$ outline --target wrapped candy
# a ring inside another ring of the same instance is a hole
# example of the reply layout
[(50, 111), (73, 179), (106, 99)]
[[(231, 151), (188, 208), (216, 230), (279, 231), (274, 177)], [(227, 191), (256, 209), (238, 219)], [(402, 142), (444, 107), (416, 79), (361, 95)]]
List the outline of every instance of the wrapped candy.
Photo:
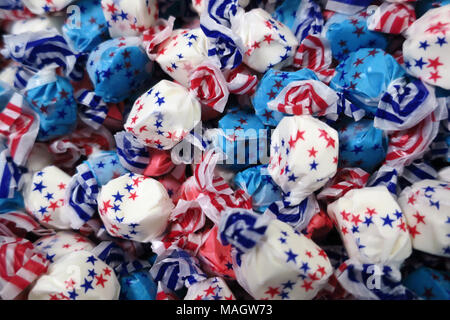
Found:
[(305, 80), (318, 80), (317, 76), (310, 70), (305, 68), (294, 72), (282, 72), (272, 69), (268, 70), (260, 81), (256, 89), (255, 95), (252, 98), (252, 102), (255, 112), (264, 125), (276, 126), (280, 122), (284, 115), (282, 112), (275, 110), (271, 110), (268, 106), (268, 102), (274, 100), (281, 91), (285, 87), (291, 82)]
[(144, 145), (159, 149), (170, 149), (183, 139), (185, 135), (191, 131), (200, 120), (201, 109), (198, 100), (186, 89), (180, 85), (166, 80), (162, 80), (136, 100), (124, 126), (127, 131), (132, 133)]
[(65, 229), (70, 229), (70, 224), (68, 215), (66, 213), (66, 204), (64, 200), (65, 189), (70, 180), (70, 176), (56, 166), (49, 166), (42, 169), (41, 171), (34, 173), (30, 182), (24, 191), (24, 195), (25, 205), (28, 211), (42, 224), (47, 227), (64, 230)]
[(285, 194), (285, 201), (287, 201), (292, 205), (297, 205), (305, 199), (312, 193), (322, 187), (335, 174), (337, 169), (339, 144), (338, 134), (335, 130), (324, 123), (308, 115), (285, 117), (280, 122), (272, 134), (271, 140), (270, 163), (268, 167), (268, 171), (274, 182), (278, 184)]
[(363, 48), (378, 48), (384, 50), (386, 49), (388, 42), (383, 34), (368, 30), (365, 12), (361, 12), (360, 14), (349, 17), (345, 15), (335, 14), (327, 21), (324, 28), (324, 32), (331, 45), (333, 57), (340, 61), (343, 61), (353, 53)]
[(8, 26), (8, 34), (19, 34), (27, 32), (34, 32), (38, 31), (56, 29), (60, 30), (65, 20), (61, 17), (39, 16), (40, 17), (35, 17), (28, 19), (15, 21)]
[(101, 0), (101, 4), (105, 18), (108, 23), (109, 32), (112, 38), (125, 37), (130, 37), (139, 36), (144, 31), (152, 26), (158, 18), (158, 8), (156, 0), (143, 0), (125, 1)]
[(430, 269), (431, 268), (421, 267), (406, 277), (403, 282), (409, 289), (413, 291), (421, 297), (427, 300), (450, 300), (450, 276), (449, 272), (442, 271)]
[[(103, 42), (94, 50), (90, 53), (86, 67), (91, 80), (94, 85), (96, 95), (100, 96), (105, 102), (121, 102), (135, 92), (145, 84), (152, 70), (152, 65), (144, 51), (140, 46), (141, 42), (139, 38), (135, 37), (131, 37), (125, 38), (121, 37)], [(114, 86), (114, 90), (109, 89)]]
[(365, 48), (350, 53), (347, 59), (342, 62), (336, 69), (337, 73), (330, 83), (330, 87), (338, 91), (347, 93), (347, 98), (353, 103), (371, 113), (375, 113), (379, 101), (382, 96), (391, 82), (396, 79), (402, 77), (405, 73), (404, 69), (399, 65), (391, 55), (385, 53), (383, 50), (374, 48)]
[(388, 137), (384, 134), (382, 130), (375, 128), (373, 121), (367, 119), (363, 119), (357, 122), (353, 122), (347, 121), (340, 125), (338, 130), (339, 136), (339, 145), (340, 149), (339, 158), (339, 167), (358, 167), (368, 172), (373, 172), (384, 160), (386, 156), (388, 143)]
[(403, 54), (406, 71), (410, 74), (429, 84), (446, 89), (450, 89), (447, 79), (446, 66), (449, 62), (445, 53), (446, 47), (448, 40), (446, 34), (449, 30), (447, 17), (450, 10), (450, 6), (446, 5), (439, 8), (429, 10), (429, 11), (413, 23), (407, 30), (405, 34), (406, 39), (403, 45)]
[(47, 271), (48, 261), (37, 251), (35, 249), (32, 243), (26, 239), (2, 236), (0, 239), (0, 252), (8, 252), (8, 255), (2, 254), (0, 261), (0, 297), (3, 299), (14, 299), (22, 292), (35, 280)]
[(426, 252), (434, 255), (450, 257), (450, 245), (448, 240), (450, 232), (450, 217), (446, 214), (447, 202), (447, 197), (450, 190), (450, 185), (438, 180), (429, 180), (427, 179), (416, 182), (410, 187), (405, 188), (400, 195), (398, 201), (405, 215), (409, 231), (411, 235), (412, 245), (414, 249)]
[[(106, 20), (101, 6), (99, 1), (81, 0), (83, 1), (77, 1), (77, 5), (80, 9), (80, 12), (74, 11), (69, 15), (67, 20), (62, 29), (64, 34), (69, 40), (74, 49), (80, 52), (89, 52), (94, 49), (102, 42), (109, 38), (107, 21)], [(74, 26), (74, 22), (80, 24)]]
[(278, 186), (273, 180), (267, 170), (267, 165), (261, 165), (246, 169), (237, 173), (234, 179), (234, 183), (252, 197), (252, 204), (254, 211), (263, 213), (271, 203), (282, 199), (282, 193)]
[(186, 295), (183, 300), (236, 300), (233, 294), (223, 279), (218, 277), (213, 278), (209, 278), (203, 281), (195, 283), (189, 287)]
[(230, 108), (228, 113), (219, 120), (218, 125), (220, 132), (215, 136), (216, 140), (213, 141), (213, 145), (218, 146), (226, 156), (225, 164), (235, 169), (246, 167), (252, 164), (263, 162), (266, 157), (268, 141), (268, 132), (257, 116), (245, 110), (240, 110), (236, 108)]
[(89, 251), (82, 250), (66, 254), (57, 261), (49, 266), (47, 274), (40, 277), (30, 291), (27, 299), (34, 300), (118, 300), (120, 291), (120, 285), (113, 270)]
[(340, 283), (346, 290), (357, 298), (362, 299), (406, 299), (412, 296), (400, 283), (401, 278), (400, 267), (404, 260), (410, 256), (412, 251), (411, 242), (405, 218), (399, 206), (385, 186), (379, 186), (351, 190), (334, 202), (328, 205), (327, 212), (334, 221), (342, 240), (349, 258), (339, 269), (337, 277)]
[[(148, 242), (154, 240), (163, 233), (168, 223), (169, 216), (174, 206), (166, 190), (163, 185), (154, 179), (130, 173), (110, 181), (102, 187), (98, 200), (100, 216), (109, 234), (115, 237), (132, 240), (140, 242)], [(145, 194), (152, 194), (151, 198), (145, 197)]]
[(287, 27), (278, 21), (272, 19), (269, 13), (261, 9), (255, 9), (245, 12), (239, 5), (237, 0), (216, 0), (209, 3), (208, 8), (208, 13), (202, 14), (200, 20), (202, 29), (209, 40), (208, 55), (218, 57), (222, 68), (231, 69), (235, 68), (242, 62), (258, 72), (264, 72), (273, 67), (280, 68), (291, 63), (293, 56), (298, 45), (297, 39)]
[(40, 129), (37, 139), (41, 141), (47, 141), (71, 132), (75, 129), (75, 125), (77, 116), (77, 105), (74, 96), (73, 87), (67, 79), (56, 75), (54, 70), (43, 70), (30, 78), (25, 89), (25, 96), (31, 107), (39, 115), (40, 123)]
[(67, 254), (72, 252), (76, 252), (82, 250), (90, 251), (94, 248), (94, 244), (86, 238), (78, 234), (72, 232), (66, 231), (61, 231), (53, 235), (47, 236), (39, 239), (34, 243), (36, 250), (40, 251), (50, 263), (54, 263), (61, 258)]
[(403, 3), (397, 3), (383, 2), (367, 20), (367, 25), (369, 30), (381, 32), (391, 34), (399, 34), (405, 31), (415, 20), (415, 13), (413, 4)]
[(276, 219), (269, 221), (263, 216), (256, 216), (252, 213), (241, 211), (230, 211), (222, 217), (219, 227), (220, 240), (224, 244), (231, 243), (237, 252), (233, 260), (234, 268), (238, 282), (255, 299), (285, 300), (283, 299), (302, 300), (313, 299), (326, 284), (332, 273), (332, 267), (325, 252), (310, 239), (296, 232), (288, 225)]

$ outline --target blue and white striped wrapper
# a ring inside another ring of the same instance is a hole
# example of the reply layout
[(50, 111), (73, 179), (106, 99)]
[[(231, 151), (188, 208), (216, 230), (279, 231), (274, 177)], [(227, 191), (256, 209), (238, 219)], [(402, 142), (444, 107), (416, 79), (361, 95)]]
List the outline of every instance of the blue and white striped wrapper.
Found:
[(135, 173), (142, 174), (147, 166), (150, 160), (150, 155), (148, 150), (146, 146), (141, 143), (130, 133), (125, 131), (121, 131), (114, 136), (116, 143), (117, 149), (117, 153), (119, 157), (120, 162), (124, 168), (130, 171)]

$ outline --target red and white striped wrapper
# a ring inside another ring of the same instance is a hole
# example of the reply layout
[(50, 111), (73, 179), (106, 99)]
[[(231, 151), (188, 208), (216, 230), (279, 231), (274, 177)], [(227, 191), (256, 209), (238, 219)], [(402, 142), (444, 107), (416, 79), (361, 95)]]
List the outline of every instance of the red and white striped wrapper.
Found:
[(399, 169), (410, 164), (415, 160), (421, 157), (429, 148), (432, 142), (438, 134), (440, 121), (447, 118), (448, 114), (447, 107), (443, 104), (439, 104), (439, 106), (428, 116), (412, 128), (395, 132), (389, 136), (389, 142), (388, 149), (384, 164), (391, 167)]
[(149, 58), (154, 61), (157, 57), (157, 53), (153, 53), (153, 50), (161, 43), (171, 36), (173, 30), (173, 26), (175, 18), (171, 16), (168, 20), (162, 19), (157, 19), (156, 24), (143, 32), (143, 39), (142, 37), (143, 45)]
[(395, 3), (383, 2), (367, 20), (367, 25), (369, 30), (381, 32), (389, 34), (400, 34), (408, 28), (416, 19), (415, 11), (413, 5), (405, 3)]
[(314, 80), (293, 81), (282, 89), (275, 99), (267, 103), (269, 109), (292, 115), (315, 115), (322, 116), (332, 113), (337, 115), (337, 108), (338, 96), (336, 92), (320, 81)]
[(39, 117), (27, 104), (22, 95), (14, 93), (5, 108), (0, 114), (0, 136), (7, 138), (7, 145), (14, 162), (19, 165), (25, 165), (34, 143), (39, 130)]
[(325, 83), (329, 83), (335, 74), (336, 70), (330, 67), (332, 63), (332, 54), (329, 42), (326, 38), (314, 36), (315, 35), (308, 35), (301, 43), (294, 57), (293, 66), (300, 69), (307, 68), (315, 72), (319, 79)]
[(7, 212), (9, 213), (0, 214), (0, 236), (24, 237), (28, 232), (32, 232), (38, 235), (42, 236), (47, 235), (54, 234), (53, 230), (42, 228), (40, 224), (36, 220), (26, 213), (20, 212)]
[(26, 239), (7, 237), (0, 237), (0, 297), (5, 300), (10, 300), (15, 298), (24, 290), (36, 279), (42, 274), (46, 272), (49, 262), (39, 253), (35, 251), (32, 243)]
[(359, 168), (344, 168), (338, 170), (337, 174), (334, 176), (317, 196), (317, 199), (326, 201), (329, 203), (334, 201), (343, 196), (348, 192), (353, 189), (359, 189), (365, 187), (366, 184), (370, 176), (370, 174)]
[(230, 93), (238, 95), (248, 95), (250, 96), (254, 94), (258, 83), (258, 79), (256, 75), (251, 74), (248, 68), (244, 67), (246, 66), (242, 64), (240, 66), (230, 71), (229, 72), (226, 77), (228, 89), (229, 89)]
[(189, 86), (190, 92), (192, 92), (202, 104), (207, 106), (219, 112), (223, 112), (229, 96), (229, 92), (226, 81), (218, 66), (208, 62), (206, 62), (196, 68), (190, 76), (190, 82)]
[(166, 287), (160, 282), (158, 282), (158, 287), (157, 291), (156, 300), (179, 300), (179, 299), (171, 290)]

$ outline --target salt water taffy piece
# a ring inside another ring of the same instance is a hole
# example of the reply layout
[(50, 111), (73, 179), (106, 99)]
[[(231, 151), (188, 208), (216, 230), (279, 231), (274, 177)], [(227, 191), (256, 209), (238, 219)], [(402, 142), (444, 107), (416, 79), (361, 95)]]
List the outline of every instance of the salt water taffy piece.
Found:
[(167, 227), (169, 216), (174, 206), (166, 190), (163, 185), (154, 179), (130, 173), (110, 181), (105, 185), (101, 189), (98, 200), (100, 216), (109, 234), (115, 237), (141, 242), (149, 242), (154, 240), (162, 234)]
[(53, 263), (64, 256), (70, 253), (82, 250), (91, 251), (95, 246), (90, 240), (83, 236), (79, 234), (69, 231), (60, 231), (53, 235), (47, 236), (39, 239), (34, 243), (36, 250), (40, 251), (50, 263)]
[(46, 14), (51, 12), (55, 12), (62, 11), (68, 6), (72, 3), (76, 1), (74, 0), (54, 0), (50, 1), (44, 0), (22, 0), (23, 4), (32, 12), (35, 14), (39, 15)]
[(372, 173), (384, 160), (386, 156), (388, 145), (388, 136), (381, 130), (374, 127), (374, 121), (367, 119), (363, 119), (357, 122), (349, 121), (344, 122), (338, 127), (339, 137), (339, 144), (340, 148), (339, 159), (339, 167), (359, 167), (367, 172)]
[(450, 59), (446, 52), (450, 37), (446, 34), (450, 31), (450, 24), (448, 18), (450, 11), (450, 6), (448, 4), (439, 8), (432, 9), (414, 22), (407, 30), (405, 34), (406, 40), (403, 44), (403, 54), (406, 70), (409, 74), (414, 76), (429, 84), (450, 90), (449, 77), (447, 69), (450, 65)]
[(28, 300), (118, 300), (120, 291), (120, 284), (113, 270), (106, 264), (90, 252), (85, 250), (81, 250), (67, 254), (54, 263), (49, 266), (47, 274), (40, 277), (31, 290), (28, 296)]
[(128, 172), (120, 163), (118, 155), (115, 151), (100, 151), (90, 155), (84, 163), (86, 163), (92, 171), (99, 185), (102, 186), (111, 180), (118, 177), (128, 173)]
[(160, 45), (159, 45), (156, 57), (156, 62), (158, 62), (164, 72), (165, 72), (182, 85), (188, 88), (189, 84), (190, 74), (208, 58), (208, 47), (207, 38), (200, 28), (196, 28), (194, 29), (180, 29), (174, 30), (170, 36)]
[(349, 258), (341, 265), (336, 273), (336, 277), (341, 285), (350, 293), (358, 299), (411, 299), (414, 295), (401, 284), (401, 278), (400, 267), (403, 262), (412, 253), (411, 241), (405, 218), (399, 206), (385, 185), (375, 187), (367, 187), (350, 191), (336, 201), (328, 205), (327, 212), (333, 220), (340, 234)]
[(450, 300), (450, 275), (448, 271), (435, 270), (425, 267), (420, 267), (405, 278), (403, 282), (406, 287), (413, 291), (419, 296), (424, 299), (429, 300)]
[(263, 299), (282, 300), (286, 299), (299, 300), (312, 300), (326, 284), (332, 273), (332, 268), (326, 253), (311, 240), (305, 236), (295, 231), (288, 225), (279, 220), (268, 221), (264, 216), (258, 216), (248, 211), (230, 211), (222, 217), (219, 227), (220, 240), (224, 244), (231, 243), (238, 253), (234, 256), (234, 269), (239, 283), (254, 299)]
[(226, 160), (224, 164), (232, 168), (238, 169), (246, 167), (253, 164), (257, 164), (262, 162), (267, 153), (267, 148), (269, 137), (269, 132), (264, 126), (257, 116), (247, 110), (241, 110), (237, 108), (231, 108), (228, 113), (219, 120), (217, 128), (221, 129), (213, 143), (221, 149), (226, 156)]
[(35, 249), (32, 243), (26, 239), (0, 236), (0, 251), (8, 254), (1, 254), (0, 263), (0, 287), (0, 297), (5, 300), (11, 300), (15, 298), (20, 294), (34, 281), (47, 271), (48, 265), (49, 263), (41, 253)]
[(222, 278), (218, 277), (213, 277), (200, 282), (195, 283), (189, 287), (186, 295), (183, 300), (236, 300), (234, 295), (226, 283)]
[(435, 110), (440, 102), (436, 97), (434, 88), (418, 79), (410, 79), (406, 77), (402, 77), (392, 81), (388, 86), (384, 94), (379, 101), (377, 110), (374, 116), (374, 126), (383, 130), (394, 131), (408, 129), (416, 125)]
[(274, 67), (279, 68), (291, 65), (293, 57), (298, 46), (298, 41), (290, 29), (280, 22), (272, 18), (270, 14), (262, 9), (254, 9), (247, 12), (243, 10), (238, 10), (236, 15), (232, 20), (232, 29), (242, 40), (244, 47), (243, 62), (251, 68), (262, 73)]
[(70, 176), (56, 166), (48, 166), (33, 175), (32, 179), (25, 189), (24, 194), (25, 205), (28, 211), (43, 225), (48, 228), (59, 229), (70, 229), (70, 222), (67, 213), (66, 204), (64, 200), (65, 190), (70, 180)]
[(137, 37), (122, 37), (103, 42), (90, 53), (86, 67), (90, 78), (95, 88), (95, 94), (99, 96), (106, 102), (118, 103), (129, 97), (143, 86), (147, 81), (152, 70), (152, 63), (141, 46), (141, 40)]
[(326, 37), (330, 43), (334, 59), (335, 58), (339, 61), (343, 61), (354, 52), (362, 48), (378, 48), (384, 50), (386, 49), (388, 43), (384, 35), (381, 33), (370, 31), (367, 26), (367, 22), (365, 12), (360, 12), (362, 13), (352, 16), (336, 14), (329, 19), (325, 25), (324, 30)]
[(252, 206), (255, 211), (262, 213), (266, 210), (269, 205), (276, 201), (282, 200), (282, 193), (278, 186), (272, 179), (267, 170), (267, 165), (261, 165), (252, 167), (237, 173), (234, 179), (234, 183), (241, 189), (242, 189), (252, 197)]
[(101, 5), (103, 9), (104, 16), (105, 16), (111, 37), (115, 38), (122, 37), (140, 36), (142, 32), (151, 27), (158, 18), (158, 6), (156, 0), (143, 0), (125, 1), (101, 0)]
[(142, 95), (134, 104), (132, 109), (124, 126), (127, 131), (132, 133), (143, 144), (150, 147), (167, 150), (172, 148), (186, 136), (195, 126), (200, 121), (201, 113), (201, 108), (200, 103), (195, 96), (182, 86), (173, 82), (165, 80), (161, 80), (147, 92)]
[(294, 72), (283, 72), (272, 69), (268, 70), (260, 81), (256, 89), (255, 95), (252, 98), (252, 103), (255, 109), (255, 113), (265, 125), (276, 126), (284, 116), (282, 112), (275, 110), (273, 110), (268, 107), (268, 103), (276, 98), (285, 87), (290, 83), (295, 81), (310, 80), (319, 80), (313, 71), (305, 68)]
[(75, 10), (68, 13), (67, 20), (62, 29), (64, 35), (68, 38), (74, 49), (80, 52), (89, 52), (91, 51), (102, 42), (109, 39), (108, 26), (107, 22), (103, 13), (102, 7), (99, 1), (83, 0), (81, 1), (77, 1), (76, 5), (80, 8), (80, 11)]
[(30, 106), (39, 116), (40, 129), (37, 140), (42, 141), (47, 141), (71, 132), (75, 129), (77, 117), (77, 104), (74, 97), (73, 88), (68, 79), (56, 75), (54, 68), (53, 70), (44, 70), (38, 73), (29, 80), (25, 89), (25, 96)]
[(312, 193), (322, 187), (329, 179), (335, 175), (337, 169), (339, 145), (338, 134), (335, 130), (323, 122), (308, 115), (284, 117), (273, 132), (271, 139), (270, 162), (268, 170), (274, 182), (278, 184), (285, 194), (285, 201), (289, 202), (292, 207), (300, 203)]
[(374, 114), (381, 98), (386, 91), (390, 83), (394, 80), (401, 77), (405, 74), (404, 70), (391, 55), (385, 53), (383, 50), (375, 48), (364, 48), (350, 53), (347, 59), (342, 62), (336, 69), (337, 73), (330, 83), (330, 87), (339, 92), (347, 91), (349, 100), (353, 103), (369, 112)]
[(450, 193), (450, 184), (437, 180), (431, 180), (427, 179), (415, 183), (410, 187), (405, 188), (400, 195), (398, 201), (405, 215), (411, 237), (413, 248), (434, 255), (446, 257), (450, 257), (450, 242), (449, 238), (450, 230), (450, 216), (448, 212), (450, 204), (448, 200)]
[(176, 291), (207, 279), (207, 275), (200, 269), (198, 260), (185, 251), (178, 248), (174, 247), (159, 255), (158, 256), (150, 271), (150, 273), (155, 281), (161, 281), (164, 286), (172, 291)]
[(45, 30), (50, 30), (55, 28), (59, 30), (61, 29), (64, 23), (64, 17), (41, 16), (37, 16), (39, 17), (35, 17), (28, 19), (22, 20), (18, 20), (13, 22), (6, 27), (7, 34), (18, 34), (28, 32), (33, 32)]
[(412, 251), (410, 238), (405, 217), (397, 203), (386, 187), (381, 186), (379, 187), (367, 187), (360, 189), (355, 189), (348, 192), (342, 197), (328, 205), (327, 211), (330, 216), (335, 222), (344, 244), (350, 258), (362, 263), (377, 264), (387, 264), (399, 267), (402, 262), (410, 255)]

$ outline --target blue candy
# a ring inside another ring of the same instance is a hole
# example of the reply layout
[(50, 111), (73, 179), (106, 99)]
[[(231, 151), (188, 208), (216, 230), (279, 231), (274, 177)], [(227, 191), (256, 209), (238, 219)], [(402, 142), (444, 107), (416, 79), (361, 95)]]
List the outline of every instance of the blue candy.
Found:
[[(70, 14), (62, 29), (64, 34), (74, 49), (80, 52), (89, 52), (92, 50), (102, 42), (110, 38), (106, 20), (104, 16), (100, 1), (85, 0), (77, 1), (77, 5), (80, 9), (80, 12)], [(75, 25), (80, 22), (79, 26)]]
[(273, 69), (268, 70), (260, 81), (252, 100), (256, 115), (264, 125), (276, 126), (286, 114), (282, 113), (278, 111), (270, 110), (267, 105), (268, 102), (274, 99), (285, 86), (294, 81), (305, 80), (318, 80), (318, 79), (314, 72), (306, 68), (293, 72), (283, 72)]
[(357, 167), (361, 168), (367, 172), (372, 173), (384, 160), (387, 152), (388, 138), (380, 129), (373, 127), (373, 120), (363, 119), (357, 122), (351, 121), (346, 121), (339, 125), (338, 131), (339, 135), (339, 146), (340, 150), (339, 157), (339, 167)]
[(29, 80), (26, 90), (25, 96), (32, 109), (38, 113), (40, 121), (40, 129), (38, 135), (37, 140), (42, 141), (46, 141), (61, 136), (70, 132), (75, 128), (77, 117), (77, 104), (75, 99), (72, 84), (65, 78), (60, 76), (56, 76), (53, 72), (38, 73)]
[(340, 61), (344, 60), (349, 54), (362, 48), (375, 48), (386, 49), (388, 43), (384, 35), (380, 33), (368, 30), (366, 19), (360, 16), (350, 16), (339, 14), (334, 14), (327, 22), (325, 27), (326, 31), (326, 37), (330, 43), (333, 57)]
[(118, 103), (124, 100), (144, 86), (150, 77), (151, 67), (151, 63), (146, 54), (143, 48), (140, 47), (141, 40), (135, 36), (128, 38), (119, 38), (106, 41), (99, 45), (89, 56), (87, 64), (87, 70), (95, 89), (95, 93), (101, 97), (106, 102)]
[(226, 165), (233, 169), (240, 170), (254, 164), (258, 164), (267, 153), (269, 132), (257, 116), (252, 113), (237, 108), (233, 108), (219, 121), (218, 126), (225, 134), (218, 137), (216, 144), (227, 156)]
[(102, 151), (91, 155), (85, 163), (89, 166), (93, 173), (99, 185), (102, 186), (111, 180), (115, 178), (123, 175), (129, 173), (120, 163), (118, 155), (115, 151)]
[(359, 107), (367, 111), (368, 113), (373, 115), (376, 111), (379, 101), (386, 90), (390, 82), (405, 75), (405, 71), (391, 55), (385, 53), (383, 50), (374, 48), (364, 48), (350, 54), (348, 58), (345, 60), (336, 68), (337, 72), (330, 83), (330, 87), (337, 91), (346, 93), (346, 98)]

